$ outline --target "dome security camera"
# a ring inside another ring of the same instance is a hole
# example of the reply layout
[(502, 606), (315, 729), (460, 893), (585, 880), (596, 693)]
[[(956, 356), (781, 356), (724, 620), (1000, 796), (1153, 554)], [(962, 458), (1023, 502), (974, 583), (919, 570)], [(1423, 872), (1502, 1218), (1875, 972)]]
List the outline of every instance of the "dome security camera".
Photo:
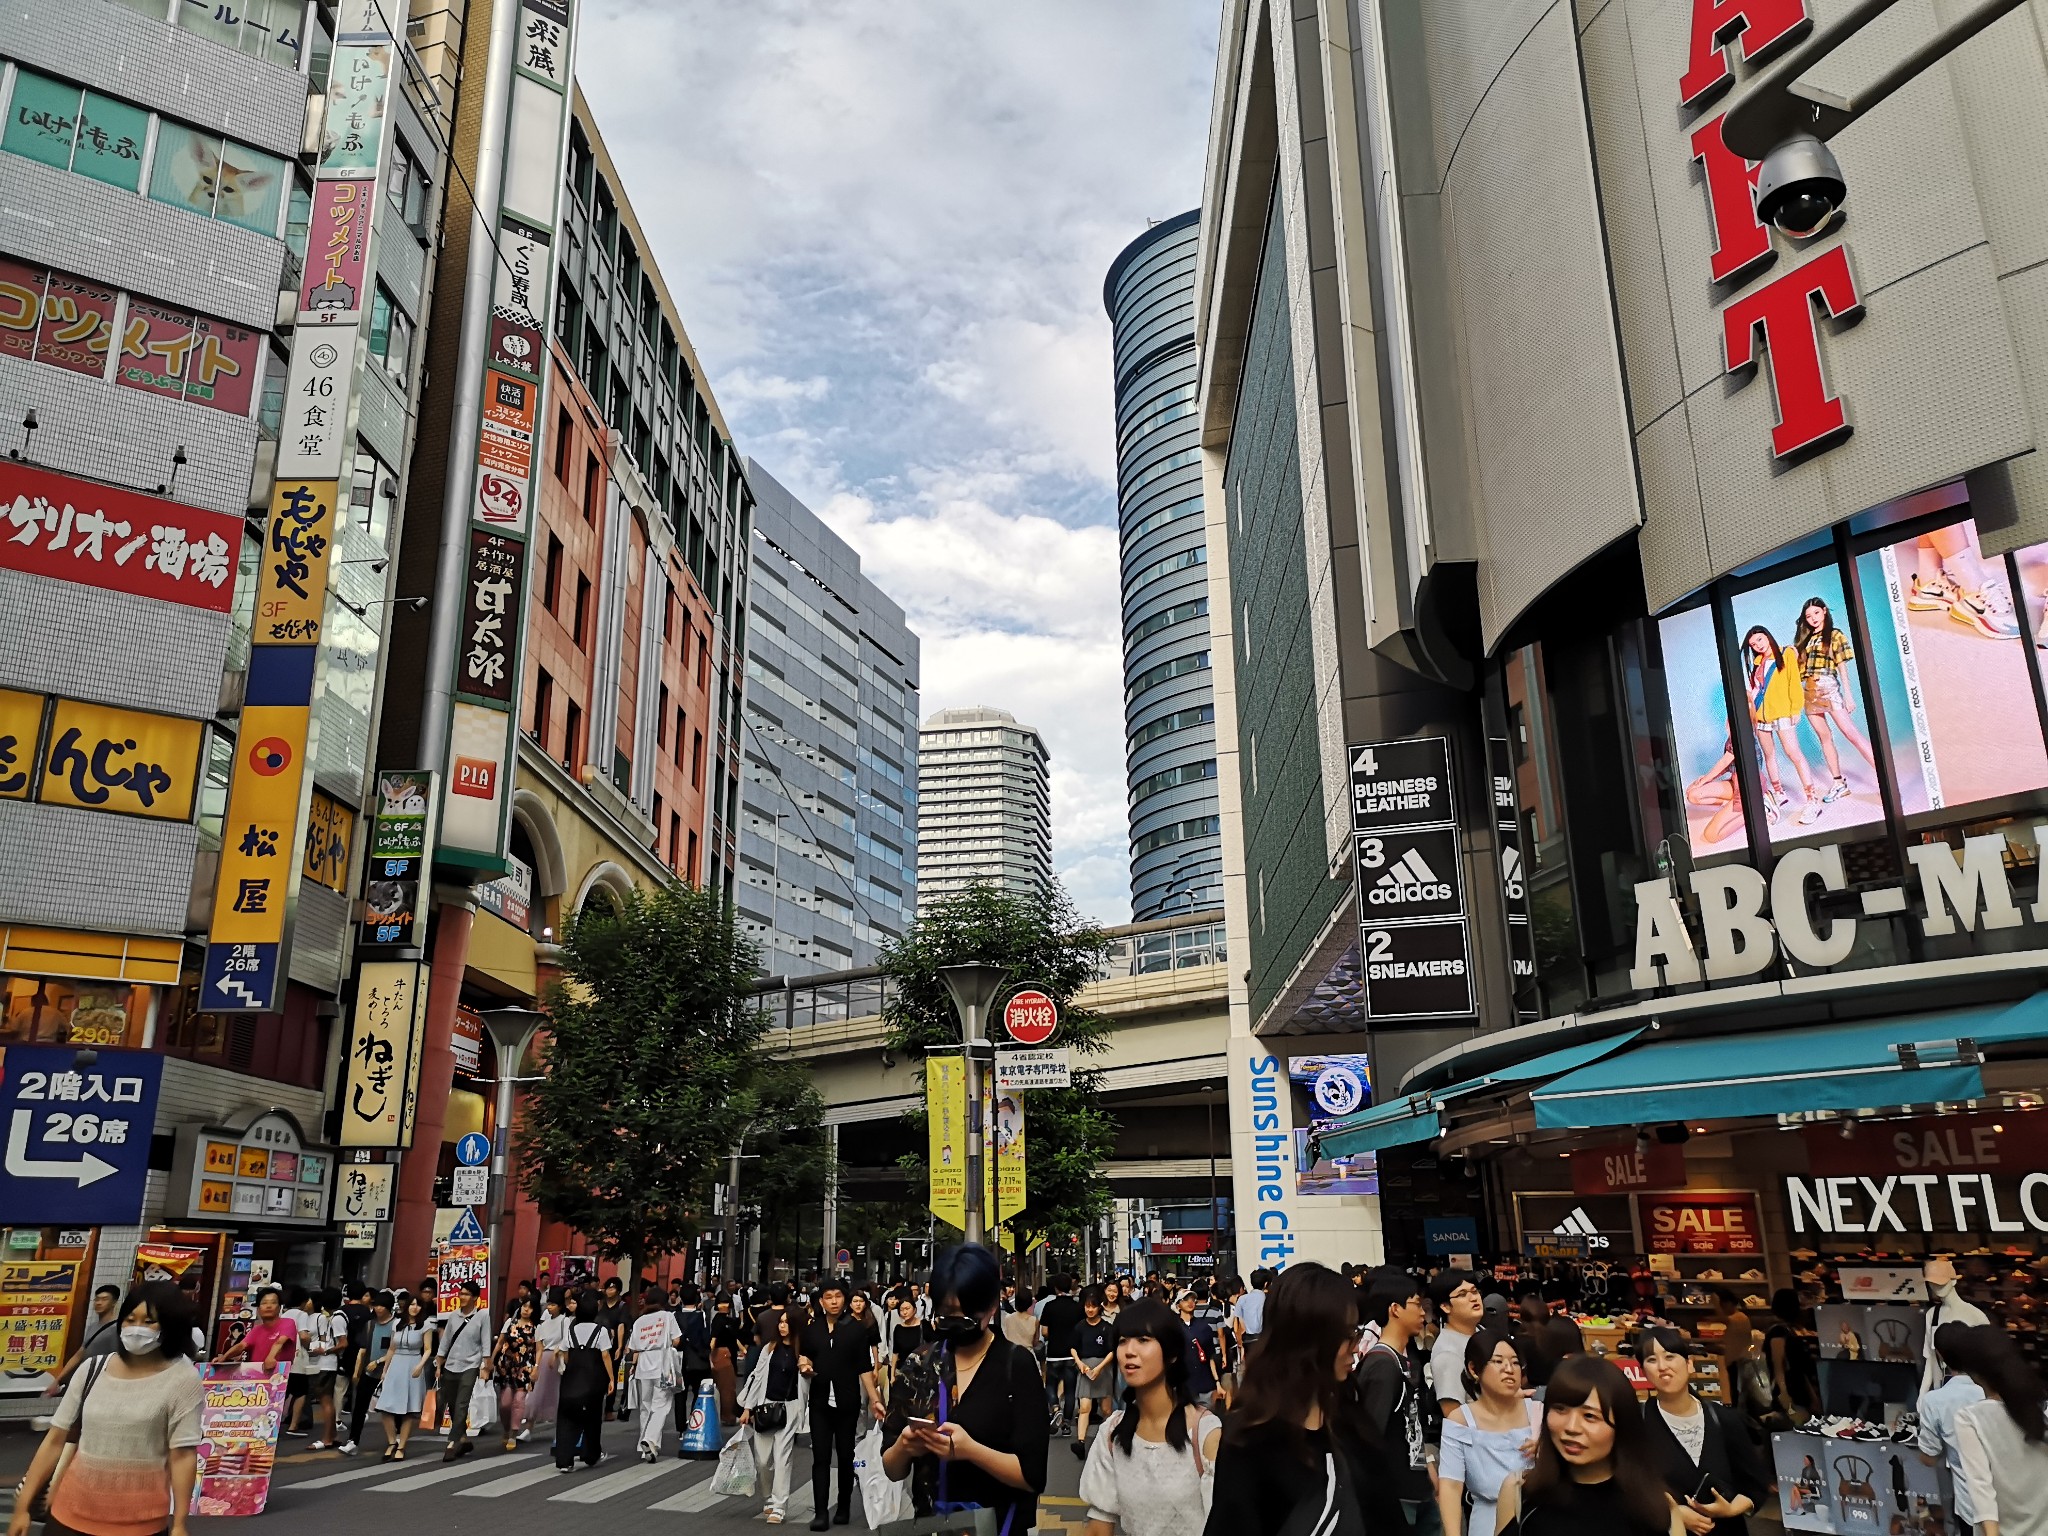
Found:
[(1827, 227), (1846, 199), (1846, 184), (1839, 163), (1826, 144), (1812, 134), (1798, 134), (1775, 145), (1762, 162), (1756, 182), (1756, 206), (1759, 217), (1794, 239), (1809, 239)]

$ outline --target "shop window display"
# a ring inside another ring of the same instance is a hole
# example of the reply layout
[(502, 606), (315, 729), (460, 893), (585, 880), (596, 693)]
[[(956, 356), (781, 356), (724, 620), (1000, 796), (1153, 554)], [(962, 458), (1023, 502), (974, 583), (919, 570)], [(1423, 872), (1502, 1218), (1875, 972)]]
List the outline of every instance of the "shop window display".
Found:
[(10, 975), (0, 979), (0, 1000), (4, 1000), (4, 1012), (0, 1012), (0, 1044), (67, 1044), (96, 1047), (140, 1047), (147, 1021), (149, 989), (124, 983)]

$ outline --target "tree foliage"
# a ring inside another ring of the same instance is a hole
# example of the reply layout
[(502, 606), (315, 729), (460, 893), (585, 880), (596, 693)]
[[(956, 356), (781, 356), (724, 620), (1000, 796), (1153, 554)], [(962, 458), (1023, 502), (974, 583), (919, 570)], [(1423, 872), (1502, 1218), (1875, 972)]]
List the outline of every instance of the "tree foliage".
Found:
[(708, 1217), (711, 1186), (723, 1177), (729, 1149), (749, 1122), (762, 1115), (817, 1124), (817, 1096), (799, 1070), (761, 1055), (764, 1022), (751, 1003), (758, 953), (738, 928), (733, 909), (713, 892), (674, 883), (628, 895), (616, 914), (591, 906), (569, 926), (562, 939), (563, 978), (544, 998), (549, 1028), (538, 1050), (544, 1074), (528, 1094), (517, 1152), (521, 1180), (547, 1218), (567, 1223), (587, 1235), (606, 1258), (639, 1262), (684, 1248)]
[[(1075, 1052), (1072, 1088), (1032, 1091), (1025, 1100), (1027, 1202), (1023, 1212), (1005, 1215), (1002, 1225), (1017, 1238), (1020, 1251), (1036, 1236), (1081, 1230), (1107, 1210), (1111, 1196), (1099, 1170), (1113, 1149), (1117, 1123), (1100, 1102), (1100, 1071), (1085, 1064), (1110, 1049), (1111, 1020), (1073, 1005), (1078, 992), (1095, 979), (1110, 945), (1101, 928), (1081, 918), (1064, 889), (1056, 884), (1026, 895), (979, 883), (931, 903), (906, 933), (884, 950), (879, 962), (895, 986), (884, 1015), (891, 1049), (920, 1059), (928, 1048), (959, 1045), (961, 1029), (939, 969), (952, 963), (979, 962), (1002, 966), (1008, 976), (988, 1033), (1001, 1044), (1000, 1000), (1027, 986), (1046, 992), (1060, 1008), (1058, 1043)], [(919, 1183), (927, 1177), (921, 1152), (902, 1160)], [(921, 1107), (910, 1116), (923, 1140), (924, 1118)]]

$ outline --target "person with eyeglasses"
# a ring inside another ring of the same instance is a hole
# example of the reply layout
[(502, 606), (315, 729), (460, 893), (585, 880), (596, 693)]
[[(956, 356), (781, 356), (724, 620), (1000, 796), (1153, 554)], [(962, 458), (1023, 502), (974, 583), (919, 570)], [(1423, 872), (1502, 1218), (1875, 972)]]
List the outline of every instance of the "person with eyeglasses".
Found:
[(1443, 1414), (1471, 1400), (1465, 1386), (1466, 1350), (1484, 1320), (1484, 1298), (1470, 1271), (1445, 1269), (1429, 1281), (1429, 1296), (1441, 1315), (1441, 1326), (1430, 1354), (1429, 1380)]

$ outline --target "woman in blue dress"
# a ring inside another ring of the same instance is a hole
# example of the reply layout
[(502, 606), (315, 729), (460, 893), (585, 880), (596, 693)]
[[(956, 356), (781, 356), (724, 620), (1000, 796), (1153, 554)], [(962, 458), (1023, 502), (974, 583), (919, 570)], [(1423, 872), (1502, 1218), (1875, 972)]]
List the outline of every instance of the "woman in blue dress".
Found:
[(1496, 1536), (1498, 1498), (1507, 1479), (1529, 1469), (1543, 1412), (1542, 1404), (1523, 1396), (1521, 1360), (1509, 1333), (1482, 1327), (1467, 1343), (1462, 1383), (1472, 1400), (1450, 1410), (1443, 1423), (1437, 1497), (1446, 1536)]
[(386, 1351), (380, 1384), (374, 1406), (383, 1418), (388, 1438), (383, 1460), (404, 1460), (406, 1448), (422, 1410), (426, 1391), (425, 1368), (434, 1348), (435, 1326), (431, 1304), (421, 1295), (407, 1297), (403, 1311), (393, 1328)]

